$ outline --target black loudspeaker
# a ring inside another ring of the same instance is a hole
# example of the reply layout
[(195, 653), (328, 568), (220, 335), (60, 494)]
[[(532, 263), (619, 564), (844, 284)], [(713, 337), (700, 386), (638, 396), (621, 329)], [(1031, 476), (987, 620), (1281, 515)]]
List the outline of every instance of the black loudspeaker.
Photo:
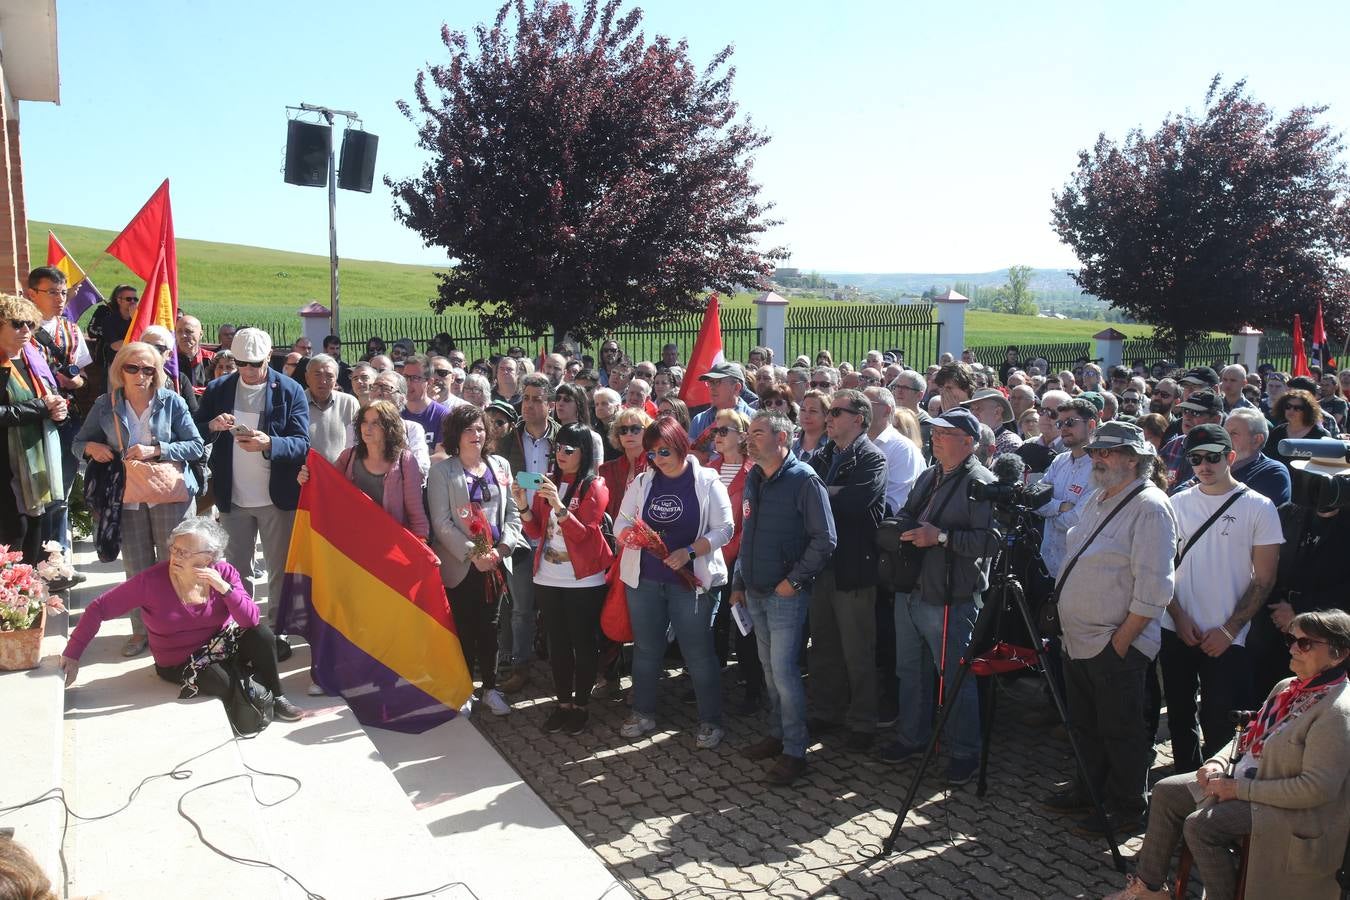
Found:
[(338, 186), (343, 189), (370, 193), (372, 189), (375, 163), (379, 136), (362, 131), (345, 129), (343, 137), (339, 167)]
[(284, 182), (301, 186), (326, 186), (328, 182), (329, 157), (331, 150), (331, 127), (291, 120), (288, 123)]

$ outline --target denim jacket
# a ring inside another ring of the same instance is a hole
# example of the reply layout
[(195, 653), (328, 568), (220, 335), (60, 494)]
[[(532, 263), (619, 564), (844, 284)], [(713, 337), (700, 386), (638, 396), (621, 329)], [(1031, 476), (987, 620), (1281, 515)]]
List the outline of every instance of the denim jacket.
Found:
[[(150, 400), (149, 430), (160, 449), (160, 460), (183, 463), (185, 481), (192, 496), (198, 495), (203, 488), (197, 481), (189, 463), (205, 458), (205, 446), (184, 400), (176, 392), (161, 387)], [(131, 432), (121, 392), (117, 392), (115, 404), (109, 392), (99, 396), (75, 438), (72, 450), (77, 458), (84, 455), (85, 444), (92, 441), (105, 444), (118, 454), (123, 450), (113, 416), (120, 420), (121, 435), (124, 440), (131, 441)]]

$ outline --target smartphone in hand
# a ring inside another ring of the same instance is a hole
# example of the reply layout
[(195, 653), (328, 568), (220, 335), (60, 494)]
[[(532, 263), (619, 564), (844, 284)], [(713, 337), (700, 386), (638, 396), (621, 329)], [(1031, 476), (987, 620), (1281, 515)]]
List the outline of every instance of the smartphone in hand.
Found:
[(515, 474), (515, 482), (523, 489), (529, 491), (539, 489), (543, 482), (543, 475), (539, 473), (535, 473), (522, 471)]

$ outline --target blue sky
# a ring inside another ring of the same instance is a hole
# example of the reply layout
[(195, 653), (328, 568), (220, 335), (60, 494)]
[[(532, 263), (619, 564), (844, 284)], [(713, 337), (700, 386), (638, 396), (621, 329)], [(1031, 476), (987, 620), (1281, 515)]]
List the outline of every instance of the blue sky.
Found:
[[(1048, 225), (1050, 198), (1100, 131), (1118, 138), (1137, 125), (1151, 131), (1167, 113), (1199, 108), (1212, 74), (1248, 79), (1250, 91), (1281, 113), (1298, 104), (1329, 104), (1326, 119), (1340, 132), (1350, 123), (1350, 25), (1343, 2), (1280, 4), (1246, 2), (972, 2), (952, 4), (850, 0), (822, 3), (707, 0), (647, 0), (643, 30), (686, 40), (700, 64), (726, 43), (735, 45), (736, 99), (773, 140), (757, 157), (755, 173), (782, 224), (770, 237), (793, 251), (788, 264), (823, 271), (982, 271), (1018, 264), (1072, 267), (1075, 260)], [(33, 219), (120, 229), (164, 177), (170, 177), (178, 236), (326, 254), (326, 192), (282, 183), (286, 106), (304, 101), (355, 110), (381, 139), (376, 173), (406, 177), (421, 166), (413, 126), (394, 109), (422, 65), (443, 59), (440, 24), (466, 30), (494, 16), (498, 2), (251, 0), (58, 0), (62, 104), (24, 104), (21, 114), (28, 209)], [(345, 257), (439, 264), (445, 256), (393, 221), (388, 193), (379, 184), (371, 195), (338, 192), (339, 253)]]

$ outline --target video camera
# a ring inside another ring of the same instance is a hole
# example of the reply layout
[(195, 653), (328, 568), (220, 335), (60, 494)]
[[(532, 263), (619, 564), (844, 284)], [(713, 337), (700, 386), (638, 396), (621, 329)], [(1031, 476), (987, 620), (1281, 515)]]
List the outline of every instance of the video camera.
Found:
[(1021, 457), (1012, 453), (1003, 453), (993, 459), (990, 468), (997, 480), (991, 484), (972, 480), (968, 488), (968, 499), (977, 502), (991, 502), (997, 507), (1009, 511), (1032, 511), (1044, 505), (1053, 493), (1052, 485), (1042, 482), (1031, 485), (1024, 484), (1023, 477), (1026, 466)]
[(1291, 458), (1292, 501), (1295, 505), (1312, 508), (1322, 512), (1350, 508), (1350, 442), (1332, 439), (1286, 439), (1279, 442), (1278, 449), (1283, 456)]

